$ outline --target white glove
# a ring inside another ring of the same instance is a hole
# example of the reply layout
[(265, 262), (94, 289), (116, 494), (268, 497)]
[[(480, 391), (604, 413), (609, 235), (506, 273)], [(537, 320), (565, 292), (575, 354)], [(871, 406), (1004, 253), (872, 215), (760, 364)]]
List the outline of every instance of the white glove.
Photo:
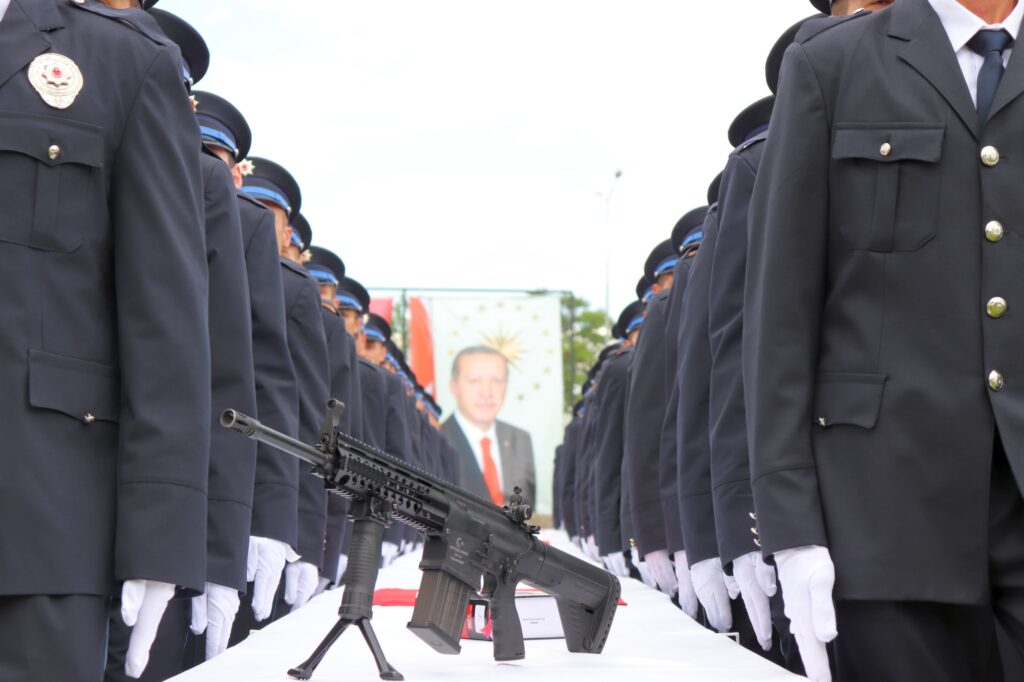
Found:
[(641, 580), (650, 588), (657, 589), (657, 584), (650, 572), (648, 566), (639, 557), (639, 553), (635, 548), (631, 548), (631, 559), (641, 576)]
[(580, 536), (576, 535), (570, 535), (570, 542), (577, 547), (582, 548)]
[(777, 593), (775, 569), (764, 562), (760, 552), (755, 551), (742, 556), (733, 561), (733, 572), (743, 598), (743, 603), (759, 643), (764, 651), (770, 651), (772, 644), (772, 626), (769, 599)]
[(712, 627), (719, 632), (728, 632), (733, 626), (729, 590), (726, 584), (725, 574), (719, 557), (715, 557), (697, 563), (690, 567), (694, 589)]
[(284, 570), (285, 583), (284, 600), (295, 610), (305, 605), (314, 594), (319, 580), (319, 572), (316, 566), (310, 563), (299, 560), (288, 564)]
[(699, 601), (693, 586), (691, 573), (686, 558), (685, 551), (676, 551), (674, 555), (675, 572), (679, 588), (678, 597), (679, 604), (684, 613), (694, 619), (697, 618), (699, 607)]
[(331, 583), (330, 579), (324, 577), (320, 577), (313, 596), (316, 596), (324, 592)]
[(209, 660), (222, 653), (227, 648), (234, 620), (240, 605), (240, 597), (235, 589), (207, 582), (205, 593), (192, 599), (191, 608), (191, 631), (198, 636), (207, 631), (205, 659)]
[(832, 595), (835, 579), (835, 568), (827, 548), (819, 546), (806, 546), (777, 552), (774, 556), (784, 596), (785, 614), (790, 619), (790, 628), (795, 638), (809, 679), (813, 682), (831, 682), (831, 674), (825, 645), (837, 636), (836, 615)]
[(174, 596), (175, 585), (162, 582), (145, 580), (128, 580), (123, 584), (121, 602), (121, 615), (124, 623), (132, 629), (125, 661), (125, 672), (129, 677), (138, 678), (142, 675), (149, 661), (150, 650), (156, 636), (160, 623), (169, 601)]
[(629, 572), (626, 566), (625, 555), (621, 552), (614, 552), (600, 558), (609, 572), (618, 577), (629, 577)]
[(644, 562), (647, 564), (648, 568), (658, 587), (662, 592), (670, 596), (674, 595), (678, 590), (678, 585), (676, 575), (667, 550), (663, 549), (647, 553), (644, 557)]
[(399, 547), (397, 544), (386, 541), (382, 542), (382, 565), (385, 569), (392, 564), (399, 554)]
[(595, 535), (589, 535), (586, 539), (584, 549), (586, 555), (595, 561), (600, 561), (600, 554), (596, 542)]
[(272, 539), (254, 536), (250, 538), (247, 560), (247, 581), (254, 583), (252, 605), (254, 616), (257, 622), (263, 621), (270, 616), (278, 587), (285, 564), (298, 559), (298, 555), (285, 543)]
[(337, 573), (335, 581), (335, 585), (341, 585), (343, 577), (347, 568), (348, 558), (346, 554), (340, 554), (339, 559)]

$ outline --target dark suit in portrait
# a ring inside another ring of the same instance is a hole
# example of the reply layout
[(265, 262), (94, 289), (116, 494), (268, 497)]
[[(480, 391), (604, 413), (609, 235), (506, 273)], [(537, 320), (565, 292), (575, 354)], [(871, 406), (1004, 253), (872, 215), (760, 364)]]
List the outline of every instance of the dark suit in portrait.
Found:
[[(532, 442), (529, 432), (499, 420), (494, 423), (500, 454), (504, 498), (511, 494), (513, 487), (521, 487), (524, 499), (531, 504), (536, 504), (536, 475)], [(459, 469), (463, 488), (486, 499), (490, 498), (483, 474), (478, 464), (472, 446), (453, 415), (443, 422), (441, 431), (459, 456)]]

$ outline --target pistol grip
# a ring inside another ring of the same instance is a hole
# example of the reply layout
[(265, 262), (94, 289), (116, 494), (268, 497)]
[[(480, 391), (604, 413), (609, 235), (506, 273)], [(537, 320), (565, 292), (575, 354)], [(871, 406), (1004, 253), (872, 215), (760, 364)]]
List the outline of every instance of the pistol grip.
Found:
[(515, 605), (515, 594), (518, 580), (503, 581), (500, 577), (496, 586), (490, 598), (490, 612), (492, 623), (492, 633), (494, 653), (494, 660), (501, 661), (519, 660), (525, 658), (525, 648), (521, 624)]

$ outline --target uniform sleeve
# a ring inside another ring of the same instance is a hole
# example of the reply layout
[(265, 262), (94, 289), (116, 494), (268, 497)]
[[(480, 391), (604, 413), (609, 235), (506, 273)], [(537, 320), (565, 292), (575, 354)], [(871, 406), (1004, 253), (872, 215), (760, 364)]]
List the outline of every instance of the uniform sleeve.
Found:
[[(624, 372), (615, 366), (610, 366), (605, 372), (600, 389), (604, 398), (599, 409), (599, 432), (596, 439), (595, 470), (592, 495), (595, 501), (596, 516), (595, 521), (595, 538), (602, 556), (620, 551), (621, 528), (619, 515), (621, 500), (621, 471), (623, 447), (623, 419), (626, 389)], [(617, 358), (608, 362), (618, 362)]]
[(677, 453), (677, 472), (680, 522), (687, 560), (691, 565), (718, 556), (715, 521), (711, 491), (708, 396), (710, 376), (710, 354), (708, 334), (708, 280), (717, 231), (716, 225), (712, 222), (706, 226), (704, 239), (692, 265), (684, 305), (680, 342), (681, 350), (678, 375), (679, 391)]
[[(260, 211), (261, 218), (248, 244), (246, 255), (252, 314), (254, 367), (257, 393), (257, 416), (266, 426), (296, 438), (298, 434), (298, 385), (287, 341), (285, 305), (280, 260), (273, 230), (272, 215), (269, 211)], [(297, 547), (297, 518), (299, 467), (298, 460), (267, 445), (258, 444), (254, 483), (251, 535), (284, 542), (293, 548)]]
[[(318, 442), (329, 393), (329, 363), (327, 346), (320, 309), (320, 298), (316, 283), (311, 277), (305, 277), (297, 301), (290, 312), (289, 341), (300, 389), (300, 440), (312, 444)], [(298, 544), (295, 548), (305, 562), (323, 568), (327, 510), (327, 495), (323, 480), (309, 472), (308, 465), (300, 464), (298, 511)]]
[(625, 452), (625, 465), (629, 470), (630, 500), (635, 540), (642, 555), (667, 548), (664, 514), (661, 501), (660, 468), (660, 437), (666, 402), (664, 390), (665, 351), (665, 299), (653, 299), (640, 334), (640, 342), (634, 352), (632, 380), (627, 418), (629, 438)]
[(205, 190), (207, 244), (210, 292), (209, 306), (212, 389), (212, 414), (208, 501), (207, 578), (209, 582), (245, 591), (246, 562), (252, 512), (253, 481), (256, 456), (256, 442), (219, 426), (219, 414), (227, 409), (235, 409), (247, 414), (255, 414), (256, 402), (253, 365), (250, 303), (237, 201), (229, 172), (222, 161), (211, 159), (212, 168)]
[(116, 578), (159, 580), (198, 590), (204, 589), (206, 573), (207, 472), (210, 431), (210, 368), (206, 263), (198, 130), (170, 50), (160, 50), (136, 96), (111, 171), (110, 205), (115, 239), (114, 270), (122, 391), (117, 469), (117, 507), (115, 567)]
[(750, 477), (742, 370), (743, 300), (745, 278), (749, 205), (755, 178), (754, 170), (741, 154), (733, 154), (724, 172), (719, 207), (719, 229), (713, 260), (709, 291), (709, 324), (712, 364), (709, 402), (712, 491), (720, 556), (727, 569), (733, 560), (752, 551), (758, 551), (751, 528), (755, 526), (750, 514), (754, 511)]
[(745, 295), (743, 356), (754, 499), (763, 552), (768, 555), (786, 548), (827, 543), (811, 441), (811, 430), (819, 337), (824, 298), (827, 250), (829, 130), (821, 89), (801, 45), (790, 46), (782, 68), (781, 84), (764, 156), (755, 186), (751, 210), (762, 222), (758, 230), (751, 230)]

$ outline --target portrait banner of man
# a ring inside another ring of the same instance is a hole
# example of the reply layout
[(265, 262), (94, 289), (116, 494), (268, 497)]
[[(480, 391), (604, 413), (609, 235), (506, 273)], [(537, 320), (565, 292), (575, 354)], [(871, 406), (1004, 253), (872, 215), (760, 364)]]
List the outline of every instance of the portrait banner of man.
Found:
[(422, 298), (430, 320), (438, 401), (446, 414), (441, 431), (458, 454), (463, 487), (480, 496), (504, 505), (515, 487), (520, 487), (527, 502), (533, 506), (538, 517), (550, 515), (554, 449), (560, 440), (563, 408), (560, 303), (558, 296), (508, 296), (502, 297)]

